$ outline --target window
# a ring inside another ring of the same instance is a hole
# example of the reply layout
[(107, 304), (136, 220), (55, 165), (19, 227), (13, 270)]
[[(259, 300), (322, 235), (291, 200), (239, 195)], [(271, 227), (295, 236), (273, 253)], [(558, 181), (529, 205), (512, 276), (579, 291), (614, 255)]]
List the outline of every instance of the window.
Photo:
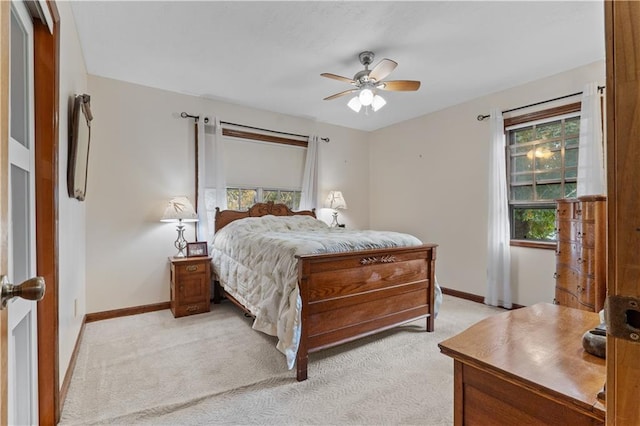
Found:
[(227, 200), (228, 208), (234, 210), (246, 211), (257, 202), (266, 202), (271, 201), (275, 203), (281, 203), (286, 205), (293, 210), (298, 210), (301, 196), (301, 191), (297, 190), (262, 188), (233, 188), (229, 187), (227, 190)]
[(506, 119), (507, 155), (511, 232), (511, 239), (516, 240), (525, 240), (539, 242), (555, 242), (555, 199), (576, 197), (577, 178), (578, 148), (580, 119), (579, 111), (510, 125)]

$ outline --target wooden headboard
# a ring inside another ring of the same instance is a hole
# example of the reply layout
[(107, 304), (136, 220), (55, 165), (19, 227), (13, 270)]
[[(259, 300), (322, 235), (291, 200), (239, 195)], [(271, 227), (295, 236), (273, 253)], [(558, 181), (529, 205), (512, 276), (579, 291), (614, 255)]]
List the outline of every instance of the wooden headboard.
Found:
[(282, 216), (305, 215), (316, 217), (315, 213), (315, 209), (300, 211), (292, 211), (284, 204), (278, 204), (271, 202), (265, 203), (256, 203), (247, 211), (223, 210), (222, 211), (216, 206), (215, 223), (215, 230), (216, 232), (228, 224), (236, 220), (248, 217), (258, 217), (268, 215)]

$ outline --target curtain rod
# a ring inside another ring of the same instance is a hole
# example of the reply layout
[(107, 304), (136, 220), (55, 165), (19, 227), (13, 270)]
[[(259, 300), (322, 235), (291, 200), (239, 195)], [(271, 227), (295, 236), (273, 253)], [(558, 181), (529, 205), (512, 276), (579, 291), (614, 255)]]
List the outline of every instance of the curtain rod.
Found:
[[(183, 118), (193, 118), (197, 123), (199, 120), (200, 116), (192, 115), (185, 112), (182, 112), (180, 116)], [(205, 124), (209, 122), (209, 118), (205, 116), (204, 120)]]
[[(240, 124), (229, 122), (222, 121), (219, 123), (241, 127), (256, 130), (269, 132), (273, 133), (299, 137), (306, 138), (310, 137), (308, 135), (295, 134), (286, 132), (278, 131), (267, 129)], [(324, 138), (320, 138), (323, 142), (329, 143), (331, 138), (326, 137)]]
[[(503, 114), (530, 107), (563, 99), (579, 95), (583, 93), (582, 91), (578, 92), (559, 97), (543, 101), (538, 102), (531, 104), (514, 108), (508, 110), (502, 111)], [(490, 115), (481, 115), (476, 116), (478, 121), (482, 121), (485, 119), (490, 117)], [(598, 86), (598, 91), (602, 94), (606, 86)]]

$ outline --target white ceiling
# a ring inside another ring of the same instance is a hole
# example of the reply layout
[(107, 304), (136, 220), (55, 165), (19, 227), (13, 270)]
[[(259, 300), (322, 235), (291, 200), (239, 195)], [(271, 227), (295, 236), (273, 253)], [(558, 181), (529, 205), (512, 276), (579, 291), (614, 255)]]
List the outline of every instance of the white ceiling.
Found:
[[(72, 5), (88, 73), (182, 93), (205, 97), (358, 129), (370, 131), (488, 94), (600, 60), (604, 58), (604, 27), (603, 6), (600, 1), (533, 2), (429, 1), (396, 2), (328, 1), (197, 1), (82, 1), (76, 0)], [(346, 107), (349, 96), (323, 102), (324, 97), (351, 88), (347, 83), (321, 77), (319, 73), (328, 72), (351, 78), (363, 68), (356, 57), (362, 50), (372, 50), (376, 55), (374, 65), (382, 58), (394, 59), (399, 65), (387, 79), (421, 80), (422, 85), (418, 92), (383, 92), (388, 104), (376, 113), (356, 114)]]

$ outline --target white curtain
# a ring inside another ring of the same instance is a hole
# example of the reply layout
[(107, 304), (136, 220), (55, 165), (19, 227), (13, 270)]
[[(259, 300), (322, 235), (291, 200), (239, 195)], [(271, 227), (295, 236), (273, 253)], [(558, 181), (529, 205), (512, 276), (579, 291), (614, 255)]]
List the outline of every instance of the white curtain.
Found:
[(209, 237), (207, 210), (205, 200), (206, 163), (206, 150), (205, 127), (204, 118), (196, 123), (198, 147), (197, 155), (198, 157), (198, 184), (196, 197), (197, 199), (197, 212), (199, 220), (197, 226), (197, 241), (206, 241)]
[(299, 209), (302, 210), (308, 210), (316, 208), (317, 200), (318, 153), (318, 148), (319, 136), (310, 136), (308, 142), (302, 185), (301, 197)]
[(606, 184), (603, 147), (602, 118), (600, 99), (597, 83), (593, 82), (585, 85), (582, 96), (578, 160), (577, 185), (577, 196), (606, 194)]
[(205, 235), (207, 235), (206, 240), (211, 243), (213, 237), (215, 226), (215, 208), (219, 207), (221, 211), (227, 209), (226, 186), (226, 176), (224, 164), (224, 145), (222, 133), (222, 128), (219, 119), (213, 118), (213, 125), (207, 125), (204, 137), (206, 149), (205, 154), (201, 157), (205, 160), (203, 170), (205, 178), (202, 182), (204, 189), (203, 193), (205, 198), (207, 230)]
[(502, 306), (509, 309), (512, 305), (511, 300), (510, 275), (511, 270), (510, 243), (510, 235), (506, 167), (504, 124), (501, 110), (493, 108), (490, 114), (490, 132), (491, 130), (488, 190), (488, 249), (487, 272), (487, 287), (485, 303), (494, 306)]

